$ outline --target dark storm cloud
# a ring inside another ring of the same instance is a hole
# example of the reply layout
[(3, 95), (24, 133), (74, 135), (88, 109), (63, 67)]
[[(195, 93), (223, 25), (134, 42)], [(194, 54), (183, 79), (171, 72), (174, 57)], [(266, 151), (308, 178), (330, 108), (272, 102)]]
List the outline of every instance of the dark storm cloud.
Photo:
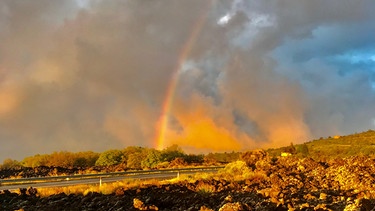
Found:
[[(374, 52), (375, 47), (374, 28), (372, 23), (375, 17), (368, 9), (375, 6), (373, 1), (361, 1), (354, 5), (353, 2), (344, 1), (335, 3), (337, 7), (335, 10), (328, 5), (307, 20), (315, 23), (311, 25), (306, 24), (310, 28), (305, 36), (299, 37), (288, 36), (273, 52), (279, 65), (275, 70), (294, 81), (298, 81), (305, 92), (310, 106), (306, 112), (306, 121), (314, 137), (331, 135), (335, 133), (340, 134), (346, 134), (374, 128), (374, 90), (371, 84), (374, 77), (374, 61), (370, 59)], [(353, 62), (354, 57), (361, 62)]]
[[(213, 131), (206, 136), (212, 138), (215, 131), (228, 139), (224, 147), (235, 145), (244, 149), (288, 144), (292, 141), (296, 143), (323, 136), (349, 133), (373, 128), (375, 113), (373, 55), (375, 51), (373, 1), (304, 1), (288, 0), (264, 2), (260, 1), (158, 1), (36, 1), (1, 1), (0, 6), (0, 88), (0, 140), (3, 146), (0, 159), (8, 157), (20, 158), (37, 153), (46, 153), (56, 150), (102, 150), (131, 145), (152, 146), (158, 131), (157, 127), (172, 74), (177, 70), (181, 54), (187, 47), (191, 48), (179, 71), (179, 79), (170, 114), (170, 143), (176, 142), (185, 147), (212, 148), (215, 143), (198, 144), (187, 132), (198, 135), (202, 125), (196, 122), (199, 117)], [(185, 45), (199, 24), (203, 25), (190, 47)], [(350, 58), (369, 54), (360, 64), (351, 62)]]

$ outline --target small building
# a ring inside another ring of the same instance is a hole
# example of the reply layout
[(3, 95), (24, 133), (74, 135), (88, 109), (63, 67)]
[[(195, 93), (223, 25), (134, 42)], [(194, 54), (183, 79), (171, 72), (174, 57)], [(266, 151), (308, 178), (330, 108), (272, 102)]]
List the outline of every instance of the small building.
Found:
[(281, 155), (283, 157), (287, 157), (293, 155), (291, 153), (287, 152), (282, 152)]

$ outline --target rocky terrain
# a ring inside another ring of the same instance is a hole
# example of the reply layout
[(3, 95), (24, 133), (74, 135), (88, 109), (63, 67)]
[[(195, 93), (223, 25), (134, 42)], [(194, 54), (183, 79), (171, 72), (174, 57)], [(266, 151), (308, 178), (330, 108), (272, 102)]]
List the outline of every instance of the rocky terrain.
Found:
[[(174, 184), (145, 186), (129, 189), (125, 188), (118, 188), (114, 193), (107, 195), (96, 193), (90, 193), (84, 196), (75, 194), (67, 195), (63, 193), (46, 197), (39, 197), (36, 189), (21, 190), (19, 194), (6, 191), (0, 192), (0, 210), (117, 210), (218, 210), (222, 211), (229, 210), (360, 210), (366, 211), (375, 210), (375, 160), (367, 157), (354, 157), (346, 159), (338, 159), (326, 162), (317, 162), (310, 158), (301, 159), (290, 157), (275, 159), (270, 159), (262, 154), (251, 154), (244, 157), (249, 169), (247, 175), (242, 180), (230, 179), (230, 174), (236, 174), (236, 172), (222, 172), (220, 176), (214, 176), (210, 179), (200, 180), (194, 182), (182, 181)], [(244, 169), (237, 169), (240, 174)]]

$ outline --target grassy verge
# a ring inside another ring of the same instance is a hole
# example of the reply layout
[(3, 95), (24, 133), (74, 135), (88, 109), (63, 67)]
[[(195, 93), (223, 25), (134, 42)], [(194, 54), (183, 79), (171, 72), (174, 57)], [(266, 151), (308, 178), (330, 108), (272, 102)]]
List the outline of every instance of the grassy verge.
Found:
[[(158, 186), (171, 184), (184, 183), (194, 183), (198, 181), (216, 180), (239, 181), (246, 179), (265, 176), (254, 172), (246, 166), (246, 163), (242, 161), (237, 161), (227, 165), (225, 168), (215, 173), (206, 173), (206, 172), (191, 174), (185, 174), (181, 173), (178, 177), (171, 179), (163, 180), (149, 179), (151, 180), (128, 179), (116, 182), (108, 183), (103, 183), (101, 186), (97, 184), (80, 185), (76, 185), (61, 187), (38, 188), (38, 195), (41, 197), (45, 197), (56, 194), (64, 193), (68, 195), (71, 194), (86, 195), (91, 192), (95, 192), (103, 194), (109, 194), (116, 193), (116, 190), (120, 189), (124, 190), (147, 187), (154, 185)], [(215, 191), (215, 188), (208, 184), (202, 183), (196, 187), (196, 191), (202, 195), (206, 195), (211, 193)]]

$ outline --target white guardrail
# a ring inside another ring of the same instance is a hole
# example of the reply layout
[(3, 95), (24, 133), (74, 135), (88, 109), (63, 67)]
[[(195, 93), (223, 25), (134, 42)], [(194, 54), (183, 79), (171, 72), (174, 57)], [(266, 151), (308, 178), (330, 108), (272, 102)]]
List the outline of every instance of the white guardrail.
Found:
[(94, 179), (106, 178), (120, 176), (125, 176), (129, 175), (130, 176), (146, 174), (151, 174), (172, 173), (195, 172), (216, 171), (225, 167), (221, 166), (215, 166), (211, 167), (187, 168), (168, 169), (156, 170), (148, 170), (132, 171), (114, 172), (108, 173), (86, 174), (69, 175), (59, 176), (37, 177), (28, 178), (6, 179), (0, 179), (0, 186), (7, 185), (25, 184), (29, 184), (47, 182), (54, 182), (70, 180)]

